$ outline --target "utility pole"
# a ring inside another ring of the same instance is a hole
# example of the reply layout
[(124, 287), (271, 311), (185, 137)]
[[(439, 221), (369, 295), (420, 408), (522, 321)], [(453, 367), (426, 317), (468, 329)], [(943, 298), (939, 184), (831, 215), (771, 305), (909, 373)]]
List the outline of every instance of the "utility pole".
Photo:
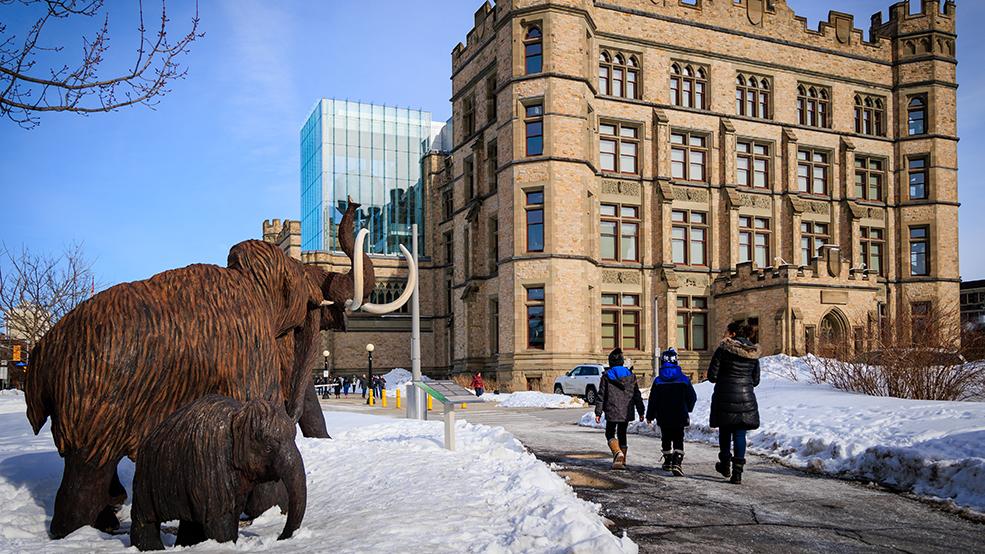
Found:
[[(420, 271), (418, 275), (411, 298), (411, 320), (412, 326), (411, 335), (411, 361), (412, 383), (408, 390), (408, 419), (422, 419), (422, 405), (423, 398), (417, 385), (422, 380), (421, 369), (420, 324), (419, 290), (420, 286)], [(419, 268), (418, 225), (412, 224), (412, 252), (415, 268)]]

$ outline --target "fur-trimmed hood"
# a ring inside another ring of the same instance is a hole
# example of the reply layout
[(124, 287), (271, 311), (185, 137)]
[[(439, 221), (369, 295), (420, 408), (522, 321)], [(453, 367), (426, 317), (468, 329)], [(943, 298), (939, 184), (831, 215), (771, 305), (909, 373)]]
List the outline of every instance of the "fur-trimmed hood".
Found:
[(758, 359), (760, 356), (760, 350), (758, 345), (753, 344), (746, 339), (742, 339), (724, 338), (719, 347), (739, 357), (750, 359)]

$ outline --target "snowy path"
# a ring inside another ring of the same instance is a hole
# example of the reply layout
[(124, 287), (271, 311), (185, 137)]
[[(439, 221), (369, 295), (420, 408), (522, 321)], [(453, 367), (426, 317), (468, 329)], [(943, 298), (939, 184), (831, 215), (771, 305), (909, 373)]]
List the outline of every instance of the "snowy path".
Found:
[(579, 473), (573, 477), (590, 485), (581, 487), (572, 482), (581, 497), (603, 505), (602, 513), (617, 525), (616, 534), (625, 529), (643, 552), (800, 552), (804, 551), (871, 552), (979, 552), (985, 535), (985, 525), (968, 521), (914, 500), (878, 489), (835, 479), (815, 477), (751, 455), (744, 477), (746, 484), (738, 487), (725, 483), (712, 469), (718, 453), (710, 445), (687, 443), (686, 478), (670, 478), (659, 470), (660, 439), (635, 435), (629, 437), (629, 470), (621, 472), (608, 471), (609, 457), (601, 431), (576, 426), (580, 410), (477, 411), (464, 416), (470, 422), (503, 426), (540, 458)]

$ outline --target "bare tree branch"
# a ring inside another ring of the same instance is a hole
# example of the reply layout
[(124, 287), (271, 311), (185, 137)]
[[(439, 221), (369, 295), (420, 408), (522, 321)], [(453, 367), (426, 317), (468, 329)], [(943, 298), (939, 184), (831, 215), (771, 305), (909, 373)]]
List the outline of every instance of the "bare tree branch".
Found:
[(39, 113), (48, 112), (70, 112), (84, 114), (114, 111), (129, 106), (140, 104), (153, 108), (162, 96), (170, 92), (168, 83), (186, 77), (187, 71), (176, 60), (188, 51), (191, 43), (205, 34), (198, 32), (199, 21), (197, 4), (190, 30), (177, 41), (169, 41), (167, 29), (170, 21), (167, 14), (166, 1), (162, 0), (159, 24), (151, 37), (145, 25), (142, 0), (138, 2), (139, 23), (137, 29), (139, 41), (134, 63), (130, 69), (110, 76), (103, 76), (100, 70), (109, 47), (109, 14), (104, 15), (102, 23), (92, 40), (83, 36), (82, 59), (73, 67), (63, 65), (42, 70), (38, 63), (38, 53), (61, 53), (64, 45), (46, 47), (40, 41), (45, 27), (50, 21), (75, 17), (97, 17), (102, 10), (104, 0), (0, 0), (0, 8), (17, 5), (44, 11), (28, 30), (22, 43), (18, 43), (16, 35), (8, 35), (7, 24), (0, 24), (0, 115), (25, 128), (33, 128), (40, 123)]

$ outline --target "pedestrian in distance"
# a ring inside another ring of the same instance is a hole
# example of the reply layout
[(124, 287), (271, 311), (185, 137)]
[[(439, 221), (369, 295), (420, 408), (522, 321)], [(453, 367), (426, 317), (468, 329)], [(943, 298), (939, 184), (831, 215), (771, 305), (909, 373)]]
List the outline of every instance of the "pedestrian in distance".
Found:
[(382, 377), (377, 377), (376, 380), (375, 392), (375, 396), (377, 399), (382, 398), (384, 387), (385, 389), (385, 379)]
[(684, 476), (682, 465), (684, 457), (684, 430), (690, 423), (689, 413), (693, 411), (696, 401), (696, 394), (690, 379), (683, 372), (679, 365), (678, 353), (672, 348), (661, 354), (659, 373), (654, 380), (650, 391), (646, 416), (647, 423), (652, 423), (655, 419), (661, 431), (663, 462), (662, 469), (671, 472), (676, 476)]
[(628, 447), (626, 435), (629, 423), (634, 417), (634, 408), (638, 412), (639, 421), (643, 422), (645, 409), (640, 390), (635, 375), (624, 365), (625, 361), (621, 349), (617, 348), (608, 355), (609, 367), (600, 380), (598, 399), (595, 408), (596, 423), (599, 423), (604, 412), (606, 420), (605, 434), (609, 448), (613, 455), (613, 469), (623, 469), (625, 465)]
[(342, 386), (342, 380), (338, 377), (336, 377), (334, 381), (334, 392), (336, 400), (341, 398), (340, 394)]
[(471, 388), (474, 390), (477, 397), (481, 397), (484, 393), (484, 384), (483, 379), (480, 372), (476, 372), (471, 382)]
[(362, 398), (365, 399), (367, 394), (367, 389), (368, 385), (367, 378), (364, 374), (362, 377), (360, 377), (358, 382)]
[(343, 386), (342, 384), (343, 392), (343, 393), (346, 399), (348, 397), (349, 391), (351, 384), (351, 380), (349, 376), (346, 376), (343, 380)]
[(757, 429), (761, 423), (754, 389), (760, 382), (759, 347), (750, 341), (754, 331), (747, 325), (735, 321), (728, 326), (725, 338), (721, 341), (712, 358), (707, 375), (709, 381), (715, 384), (710, 411), (710, 427), (719, 429), (720, 460), (715, 466), (716, 470), (734, 484), (741, 484), (745, 461), (747, 431)]

